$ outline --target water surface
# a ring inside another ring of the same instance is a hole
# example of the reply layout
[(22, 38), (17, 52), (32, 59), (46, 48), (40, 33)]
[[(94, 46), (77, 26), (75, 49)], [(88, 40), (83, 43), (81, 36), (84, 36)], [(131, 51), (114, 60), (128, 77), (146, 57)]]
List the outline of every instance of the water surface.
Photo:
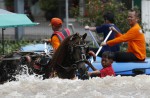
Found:
[(150, 98), (150, 76), (146, 75), (141, 75), (134, 77), (128, 76), (120, 77), (122, 76), (111, 77), (109, 76), (104, 78), (100, 78), (98, 77), (87, 80), (81, 80), (77, 79), (73, 80), (63, 79), (55, 78), (44, 80), (43, 81), (40, 77), (36, 77), (33, 75), (30, 76), (24, 75), (20, 76), (18, 76), (19, 81), (14, 81), (5, 83), (1, 85), (0, 86), (0, 98)]

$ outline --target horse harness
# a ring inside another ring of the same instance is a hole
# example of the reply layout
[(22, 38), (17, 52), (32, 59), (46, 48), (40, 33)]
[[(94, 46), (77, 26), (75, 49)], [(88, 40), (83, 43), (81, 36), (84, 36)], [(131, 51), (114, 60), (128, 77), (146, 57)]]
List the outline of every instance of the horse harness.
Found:
[[(70, 65), (69, 67), (65, 67), (57, 63), (60, 67), (64, 69), (68, 72), (72, 70), (73, 69), (77, 69), (77, 65), (78, 63), (87, 61), (86, 56), (86, 52), (87, 52), (89, 48), (86, 44), (87, 43), (82, 44), (81, 45), (79, 41), (79, 44), (75, 44), (77, 43), (73, 44), (75, 43), (72, 44), (69, 46), (68, 47), (69, 50), (68, 50), (70, 53), (70, 61), (74, 62), (73, 63), (70, 68)], [(75, 49), (76, 50), (77, 49), (80, 49), (80, 53), (78, 53), (82, 55), (80, 55), (80, 59), (79, 60), (75, 60), (72, 55), (73, 55)], [(84, 50), (87, 49), (86, 51)], [(70, 40), (72, 40), (71, 38)]]

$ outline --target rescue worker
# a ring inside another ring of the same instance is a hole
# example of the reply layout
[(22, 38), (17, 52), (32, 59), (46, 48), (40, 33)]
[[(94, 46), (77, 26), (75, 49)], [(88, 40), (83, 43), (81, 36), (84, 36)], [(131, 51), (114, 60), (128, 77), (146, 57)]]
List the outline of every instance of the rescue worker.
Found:
[(52, 34), (50, 39), (44, 39), (44, 41), (51, 43), (52, 46), (54, 51), (55, 52), (58, 47), (59, 47), (61, 43), (66, 37), (70, 36), (70, 34), (71, 34), (69, 29), (67, 28), (63, 28), (62, 25), (63, 23), (61, 19), (59, 18), (52, 18), (49, 25), (51, 25), (52, 26), (53, 34)]

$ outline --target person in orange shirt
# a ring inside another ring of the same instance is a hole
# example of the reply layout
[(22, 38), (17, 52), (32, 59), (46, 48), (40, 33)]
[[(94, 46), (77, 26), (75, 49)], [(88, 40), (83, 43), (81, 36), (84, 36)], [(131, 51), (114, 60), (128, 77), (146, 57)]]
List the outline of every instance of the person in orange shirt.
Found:
[(59, 47), (61, 43), (66, 37), (70, 36), (70, 34), (71, 34), (69, 29), (67, 28), (62, 28), (62, 24), (63, 24), (62, 20), (59, 18), (52, 18), (50, 22), (50, 24), (52, 27), (53, 32), (54, 30), (53, 34), (52, 34), (50, 39), (44, 39), (44, 41), (51, 43), (52, 46), (54, 51), (55, 52), (58, 47)]
[[(70, 30), (67, 28), (63, 29), (65, 28), (62, 28), (62, 23), (63, 23), (61, 19), (59, 18), (52, 18), (50, 22), (50, 26), (51, 25), (54, 32), (53, 33), (50, 39), (46, 39), (42, 40), (50, 43), (51, 43), (51, 44), (53, 48), (54, 53), (60, 45), (63, 40), (67, 37), (71, 35)], [(87, 56), (87, 58), (91, 56), (93, 56), (94, 60), (96, 59), (95, 53), (92, 51), (90, 51), (88, 52), (89, 56)]]
[(128, 13), (128, 21), (131, 28), (124, 34), (122, 34), (115, 29), (114, 27), (110, 27), (110, 29), (116, 32), (118, 37), (112, 40), (110, 40), (106, 42), (102, 42), (101, 44), (102, 46), (107, 45), (112, 46), (119, 43), (124, 42), (128, 42), (128, 45), (127, 52), (114, 52), (114, 61), (120, 62), (124, 62), (139, 61), (144, 61), (146, 57), (146, 44), (144, 34), (139, 24), (138, 23), (139, 18), (139, 14), (137, 10), (131, 9)]

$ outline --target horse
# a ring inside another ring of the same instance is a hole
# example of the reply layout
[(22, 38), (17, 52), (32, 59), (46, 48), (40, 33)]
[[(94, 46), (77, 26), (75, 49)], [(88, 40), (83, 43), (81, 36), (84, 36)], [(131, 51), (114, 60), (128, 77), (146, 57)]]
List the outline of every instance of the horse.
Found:
[(85, 40), (85, 39), (87, 35), (86, 33), (83, 35), (78, 34), (80, 33), (76, 33), (70, 36), (69, 36), (65, 39), (64, 40), (56, 51), (53, 55), (50, 64), (49, 62), (49, 67), (46, 69), (48, 69), (45, 75), (45, 77), (49, 78), (50, 77), (54, 77), (56, 76), (63, 79), (73, 79), (77, 76), (80, 79), (88, 79), (89, 77), (87, 71), (86, 62), (88, 61), (87, 58), (89, 56), (88, 51), (89, 53), (89, 48), (86, 43)]
[(61, 44), (54, 54), (52, 53), (49, 54), (43, 53), (38, 54), (33, 52), (28, 52), (16, 51), (12, 53), (1, 58), (0, 65), (0, 83), (1, 83), (8, 80), (10, 81), (12, 80), (16, 80), (15, 77), (16, 75), (21, 73), (24, 69), (24, 66), (22, 65), (27, 65), (28, 70), (29, 71), (25, 73), (32, 74), (34, 73), (38, 75), (43, 75), (43, 79), (52, 78), (55, 76), (58, 76), (59, 78), (68, 79), (72, 79), (76, 77), (76, 76), (80, 79), (88, 79), (89, 77), (87, 73), (87, 68), (85, 64), (89, 61), (87, 60), (90, 55), (89, 52), (89, 48), (86, 43), (85, 40), (87, 34), (81, 35), (78, 33), (76, 33), (72, 35), (67, 37)]

